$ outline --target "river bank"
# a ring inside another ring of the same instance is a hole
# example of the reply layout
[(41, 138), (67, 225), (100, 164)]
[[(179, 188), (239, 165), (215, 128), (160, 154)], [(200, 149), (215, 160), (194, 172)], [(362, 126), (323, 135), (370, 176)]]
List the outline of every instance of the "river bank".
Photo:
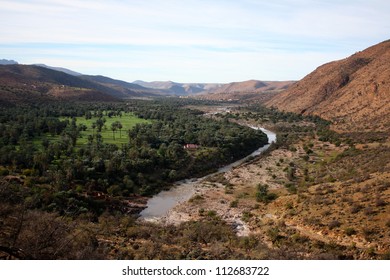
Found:
[[(210, 214), (214, 212), (230, 223), (236, 230), (238, 235), (249, 235), (249, 227), (241, 220), (242, 211), (234, 207), (230, 207), (232, 202), (231, 194), (226, 189), (227, 186), (217, 180), (234, 180), (237, 174), (243, 170), (242, 166), (249, 166), (245, 162), (253, 159), (268, 149), (271, 143), (276, 141), (276, 133), (262, 128), (252, 127), (254, 129), (260, 129), (267, 134), (270, 143), (261, 147), (248, 156), (224, 167), (220, 168), (217, 172), (198, 179), (190, 179), (178, 182), (174, 187), (167, 191), (160, 192), (159, 194), (148, 200), (147, 207), (140, 214), (140, 219), (151, 222), (160, 222), (168, 224), (178, 224), (185, 221), (196, 219), (205, 214)], [(265, 175), (260, 170), (257, 173), (260, 181)], [(208, 207), (205, 209), (202, 202), (206, 202)]]

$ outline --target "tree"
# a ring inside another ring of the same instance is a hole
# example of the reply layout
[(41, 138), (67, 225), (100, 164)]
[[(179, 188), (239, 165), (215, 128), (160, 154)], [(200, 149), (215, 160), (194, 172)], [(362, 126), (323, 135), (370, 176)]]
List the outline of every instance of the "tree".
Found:
[(87, 120), (92, 118), (92, 116), (91, 111), (87, 111), (85, 114), (85, 119)]
[(94, 134), (96, 127), (96, 123), (94, 123), (96, 122), (92, 123), (91, 128), (92, 126), (93, 131), (93, 135)]
[(118, 121), (117, 122), (117, 128), (119, 129), (120, 133), (120, 139), (121, 137), (121, 129), (123, 128), (122, 124)]
[(119, 129), (120, 131), (120, 139), (121, 137), (121, 130), (123, 126), (122, 125), (119, 121), (116, 121), (111, 124), (111, 129), (113, 132), (113, 138), (115, 141), (115, 131)]
[(115, 131), (116, 131), (118, 127), (116, 122), (113, 122), (111, 125), (111, 129), (113, 133), (113, 138), (115, 141)]
[(100, 118), (96, 120), (96, 125), (98, 132), (101, 132), (103, 125), (104, 127), (104, 122), (102, 118)]

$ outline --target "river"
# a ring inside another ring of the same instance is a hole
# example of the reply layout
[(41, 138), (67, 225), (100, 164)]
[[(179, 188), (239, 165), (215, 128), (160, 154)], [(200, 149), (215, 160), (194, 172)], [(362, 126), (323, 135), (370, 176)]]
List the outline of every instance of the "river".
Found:
[(216, 174), (226, 172), (237, 166), (241, 164), (245, 161), (250, 157), (258, 156), (259, 155), (269, 148), (270, 144), (276, 141), (276, 134), (273, 132), (265, 129), (251, 126), (251, 128), (256, 129), (260, 129), (267, 135), (269, 144), (263, 146), (258, 149), (247, 156), (241, 159), (226, 166), (220, 168), (217, 172), (213, 173), (201, 178), (188, 179), (176, 182), (173, 187), (166, 191), (162, 191), (148, 200), (147, 207), (140, 214), (140, 219), (148, 221), (155, 221), (167, 215), (169, 210), (170, 210), (180, 203), (188, 200), (194, 195), (196, 190), (195, 186), (203, 180), (208, 177)]

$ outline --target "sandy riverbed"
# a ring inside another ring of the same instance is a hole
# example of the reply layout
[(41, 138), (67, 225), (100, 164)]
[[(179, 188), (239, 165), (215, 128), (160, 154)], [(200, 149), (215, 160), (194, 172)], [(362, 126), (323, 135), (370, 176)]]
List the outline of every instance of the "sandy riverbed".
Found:
[(211, 211), (213, 211), (232, 226), (236, 231), (238, 235), (243, 236), (249, 235), (253, 230), (250, 225), (244, 221), (243, 214), (257, 207), (255, 199), (256, 185), (260, 183), (265, 183), (269, 185), (270, 190), (276, 190), (281, 188), (285, 173), (278, 164), (283, 157), (283, 161), (293, 158), (293, 154), (286, 150), (276, 150), (271, 152), (270, 156), (256, 159), (248, 163), (245, 163), (225, 173), (221, 174), (222, 178), (218, 179), (223, 183), (216, 181), (213, 177), (204, 179), (195, 186), (195, 191), (192, 199), (182, 202), (167, 212), (167, 214), (160, 218), (158, 221), (169, 224), (177, 224), (187, 221), (200, 219), (202, 215), (206, 215)]

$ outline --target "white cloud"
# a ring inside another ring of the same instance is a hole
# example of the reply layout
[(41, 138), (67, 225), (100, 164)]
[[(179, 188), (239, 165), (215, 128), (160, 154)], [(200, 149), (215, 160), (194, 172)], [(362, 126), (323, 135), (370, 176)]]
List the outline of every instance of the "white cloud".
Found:
[(217, 81), (236, 80), (249, 78), (270, 79), (297, 79), (306, 74), (320, 64), (330, 60), (341, 58), (387, 38), (390, 26), (386, 13), (390, 10), (390, 2), (384, 0), (362, 1), (358, 0), (334, 1), (304, 0), (292, 1), (285, 0), (265, 1), (245, 0), (239, 1), (227, 0), (205, 1), (142, 0), (121, 1), (41, 0), (37, 1), (3, 0), (0, 7), (0, 52), (26, 62), (39, 62), (72, 68), (76, 70), (123, 77), (130, 73), (136, 78), (153, 79), (179, 79), (187, 81), (193, 79), (199, 81), (210, 79)]

